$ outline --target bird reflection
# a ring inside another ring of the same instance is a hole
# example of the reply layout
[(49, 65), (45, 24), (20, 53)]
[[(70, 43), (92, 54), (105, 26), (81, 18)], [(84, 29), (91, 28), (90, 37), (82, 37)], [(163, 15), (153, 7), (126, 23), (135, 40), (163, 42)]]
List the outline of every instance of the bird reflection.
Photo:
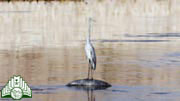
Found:
[(96, 101), (95, 98), (95, 96), (92, 89), (88, 89), (90, 90), (87, 90), (88, 101)]

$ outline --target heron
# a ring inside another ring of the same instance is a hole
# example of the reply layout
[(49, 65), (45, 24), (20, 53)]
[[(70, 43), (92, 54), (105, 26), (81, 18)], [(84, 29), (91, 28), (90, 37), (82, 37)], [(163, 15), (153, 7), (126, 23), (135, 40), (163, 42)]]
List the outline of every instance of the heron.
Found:
[[(90, 39), (91, 29), (91, 22), (94, 21), (92, 18), (89, 18), (89, 23), (88, 34), (87, 35), (85, 47), (86, 57), (88, 61), (88, 79), (91, 79), (93, 80), (93, 73), (96, 69), (96, 55), (95, 50), (92, 44)], [(91, 78), (90, 77), (91, 74)]]

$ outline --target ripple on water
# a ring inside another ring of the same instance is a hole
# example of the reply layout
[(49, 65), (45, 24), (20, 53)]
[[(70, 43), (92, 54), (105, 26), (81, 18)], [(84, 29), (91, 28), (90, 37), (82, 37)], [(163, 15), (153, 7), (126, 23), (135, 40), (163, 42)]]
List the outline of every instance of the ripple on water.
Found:
[(156, 38), (169, 37), (180, 37), (180, 33), (148, 33), (146, 34), (135, 35), (131, 34), (125, 34), (125, 37), (137, 37), (135, 38), (139, 37), (143, 37), (146, 38), (151, 37)]
[(163, 95), (170, 94), (170, 92), (154, 92), (150, 94), (154, 94)]
[(172, 52), (167, 54), (164, 56), (171, 57), (180, 57), (180, 52)]
[(99, 40), (99, 42), (141, 42), (146, 43), (149, 42), (147, 43), (152, 42), (169, 42), (171, 40), (136, 40), (130, 39), (132, 40)]

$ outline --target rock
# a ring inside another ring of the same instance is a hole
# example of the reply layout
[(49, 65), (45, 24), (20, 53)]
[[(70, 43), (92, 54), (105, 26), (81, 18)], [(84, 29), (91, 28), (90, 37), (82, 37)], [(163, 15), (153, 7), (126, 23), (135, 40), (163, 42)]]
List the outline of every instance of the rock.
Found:
[(66, 85), (66, 86), (71, 87), (77, 88), (80, 89), (91, 89), (96, 90), (101, 89), (105, 89), (109, 87), (110, 87), (112, 86), (108, 83), (104, 81), (92, 79), (79, 79), (81, 80), (76, 80), (71, 82)]

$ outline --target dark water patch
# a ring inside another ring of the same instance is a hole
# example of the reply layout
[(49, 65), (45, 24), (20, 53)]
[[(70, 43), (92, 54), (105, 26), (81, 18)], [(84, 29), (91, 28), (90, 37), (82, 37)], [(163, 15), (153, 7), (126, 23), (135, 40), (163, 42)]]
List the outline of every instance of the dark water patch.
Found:
[(174, 53), (170, 53), (166, 54), (166, 56), (171, 57), (180, 57), (180, 52), (172, 52)]
[(117, 92), (122, 93), (120, 92), (127, 93), (129, 92), (127, 90), (112, 90), (112, 92)]
[(164, 54), (164, 59), (162, 59), (163, 62), (170, 63), (172, 65), (176, 66), (180, 66), (180, 59), (179, 61), (180, 56), (180, 52), (169, 52)]
[(148, 42), (146, 43), (153, 42), (169, 42), (171, 40), (99, 40), (99, 42)]
[(31, 86), (31, 87), (33, 94), (54, 94), (61, 88), (65, 87), (66, 86), (58, 85), (41, 85), (43, 86), (39, 85), (37, 86)]
[(170, 94), (170, 92), (155, 92), (150, 94), (154, 94), (163, 95)]
[(34, 91), (45, 91), (56, 90), (60, 88), (61, 88), (65, 87), (61, 85), (44, 85), (40, 86), (30, 86), (33, 92)]
[(32, 91), (43, 91), (45, 89), (35, 88), (31, 88)]
[(180, 62), (180, 61), (176, 60), (168, 60), (171, 62), (177, 62), (175, 63), (179, 62)]
[(58, 88), (47, 88), (47, 90), (56, 90)]
[(57, 92), (51, 92), (48, 91), (44, 92), (34, 92), (34, 94), (55, 94)]
[(108, 88), (106, 87), (95, 87), (81, 86), (71, 86), (73, 87), (68, 87), (68, 89), (77, 90), (82, 90), (86, 91), (93, 90), (106, 90)]
[(151, 37), (155, 38), (166, 37), (180, 37), (180, 33), (146, 33), (148, 34), (139, 35), (125, 34), (125, 37), (145, 37), (143, 38)]
[[(101, 40), (90, 40), (93, 42), (100, 42), (105, 43), (106, 42), (111, 43), (124, 42), (148, 42), (146, 43), (151, 42), (170, 42), (170, 40), (108, 40), (105, 39)], [(77, 40), (81, 42), (87, 41), (85, 40)]]
[(171, 67), (175, 67), (180, 66), (180, 62), (177, 60), (168, 58), (165, 58), (161, 59), (155, 59), (152, 61), (137, 61), (136, 63), (144, 67), (152, 68), (156, 68)]

